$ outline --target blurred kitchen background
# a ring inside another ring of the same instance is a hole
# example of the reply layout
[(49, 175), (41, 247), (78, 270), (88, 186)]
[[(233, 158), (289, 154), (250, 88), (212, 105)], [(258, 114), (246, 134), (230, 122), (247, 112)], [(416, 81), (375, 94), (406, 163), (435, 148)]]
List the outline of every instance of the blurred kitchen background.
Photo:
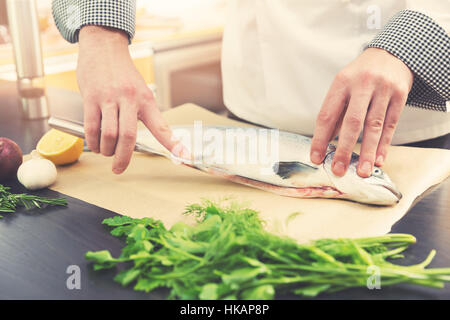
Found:
[[(221, 42), (225, 15), (225, 0), (137, 0), (137, 21), (135, 38), (130, 46), (130, 51), (136, 66), (150, 87), (155, 91), (157, 100), (161, 109), (165, 110), (184, 103), (192, 102), (219, 113), (226, 112), (223, 104), (220, 65)], [(40, 33), (41, 37), (46, 87), (72, 91), (78, 91), (75, 72), (77, 57), (77, 44), (70, 44), (63, 39), (56, 28), (51, 11), (51, 0), (37, 0)], [(6, 0), (0, 0), (0, 81), (15, 81), (17, 76), (14, 61), (14, 55), (9, 32), (6, 9)]]

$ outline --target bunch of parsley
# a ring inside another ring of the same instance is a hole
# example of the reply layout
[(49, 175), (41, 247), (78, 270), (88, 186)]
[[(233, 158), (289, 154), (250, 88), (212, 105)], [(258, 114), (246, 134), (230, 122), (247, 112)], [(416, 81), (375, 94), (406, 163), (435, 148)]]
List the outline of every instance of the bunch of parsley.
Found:
[(416, 240), (413, 236), (405, 234), (393, 234), (377, 237), (354, 239), (325, 239), (306, 244), (300, 244), (288, 237), (283, 237), (267, 232), (256, 211), (234, 204), (222, 206), (207, 201), (202, 204), (195, 204), (188, 207), (186, 213), (198, 216), (198, 224), (192, 227), (181, 222), (176, 224), (169, 230), (159, 221), (149, 218), (137, 219), (121, 216), (105, 219), (103, 223), (113, 228), (111, 234), (118, 237), (124, 237), (126, 244), (118, 258), (113, 258), (108, 250), (86, 253), (86, 258), (93, 261), (95, 270), (114, 267), (121, 262), (131, 266), (116, 275), (115, 280), (125, 286), (134, 283), (134, 289), (149, 292), (160, 287), (170, 288), (169, 298), (194, 299), (271, 299), (280, 292), (312, 297), (324, 292), (333, 292), (352, 287), (366, 287), (369, 276), (367, 267), (374, 266), (378, 268), (382, 286), (405, 283), (441, 288), (450, 278), (450, 268), (425, 269), (435, 254), (431, 252), (427, 259), (418, 265), (402, 266), (393, 264), (387, 260), (404, 257), (400, 253)]

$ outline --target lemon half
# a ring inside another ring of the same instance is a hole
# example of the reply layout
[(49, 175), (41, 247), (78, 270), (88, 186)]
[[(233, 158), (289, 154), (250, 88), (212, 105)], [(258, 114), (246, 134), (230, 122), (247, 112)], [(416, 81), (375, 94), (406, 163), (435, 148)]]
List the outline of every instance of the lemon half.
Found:
[(77, 137), (55, 129), (51, 129), (41, 138), (37, 145), (36, 150), (40, 155), (58, 165), (70, 164), (78, 160), (83, 151), (83, 147), (84, 143), (83, 139)]

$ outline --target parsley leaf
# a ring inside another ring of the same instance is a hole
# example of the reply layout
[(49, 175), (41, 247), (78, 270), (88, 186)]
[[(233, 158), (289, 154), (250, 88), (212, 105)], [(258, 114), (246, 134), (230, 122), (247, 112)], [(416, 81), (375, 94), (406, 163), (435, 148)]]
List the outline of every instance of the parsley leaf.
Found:
[(119, 263), (127, 263), (128, 268), (118, 274), (114, 280), (125, 286), (135, 283), (134, 290), (149, 292), (161, 287), (169, 288), (170, 292), (168, 298), (191, 299), (272, 299), (279, 293), (289, 293), (309, 297), (353, 287), (366, 287), (372, 266), (378, 268), (381, 284), (385, 286), (403, 283), (435, 287), (442, 287), (444, 283), (450, 281), (450, 268), (425, 269), (435, 255), (434, 250), (422, 264), (410, 266), (402, 266), (391, 263), (392, 259), (403, 257), (400, 253), (417, 240), (410, 234), (388, 234), (383, 236), (357, 239), (323, 239), (300, 245), (295, 240), (270, 233), (266, 231), (257, 211), (235, 203), (215, 203), (207, 200), (202, 203), (188, 206), (185, 213), (196, 216), (198, 223), (192, 227), (180, 221), (167, 230), (161, 222), (151, 218), (135, 219), (123, 216), (106, 219), (102, 222), (112, 228), (111, 234), (125, 239), (125, 245), (119, 258), (113, 258), (107, 250), (86, 253), (86, 259), (93, 261), (95, 270), (115, 267)]

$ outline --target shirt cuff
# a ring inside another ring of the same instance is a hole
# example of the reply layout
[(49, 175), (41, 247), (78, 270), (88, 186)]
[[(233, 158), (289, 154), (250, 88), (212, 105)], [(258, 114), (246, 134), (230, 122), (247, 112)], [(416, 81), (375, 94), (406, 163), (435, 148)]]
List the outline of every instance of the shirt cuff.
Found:
[(123, 31), (127, 33), (130, 44), (135, 32), (136, 0), (53, 0), (52, 7), (53, 16), (57, 27), (63, 37), (68, 41), (72, 43), (78, 42), (79, 30), (86, 25), (95, 25), (115, 28)]
[(412, 88), (409, 94), (407, 104), (412, 106), (441, 111), (447, 111), (447, 103), (450, 99), (450, 38), (443, 28), (426, 15), (422, 13), (410, 10), (404, 10), (396, 14), (381, 31), (367, 46), (379, 48), (386, 50), (404, 62), (411, 70), (414, 74), (414, 80)]

